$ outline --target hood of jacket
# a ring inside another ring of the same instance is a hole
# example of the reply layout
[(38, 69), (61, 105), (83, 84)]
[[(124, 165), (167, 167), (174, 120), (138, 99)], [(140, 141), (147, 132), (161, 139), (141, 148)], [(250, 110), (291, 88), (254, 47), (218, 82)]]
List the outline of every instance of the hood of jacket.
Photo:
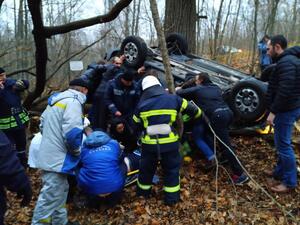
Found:
[(295, 56), (300, 59), (300, 46), (296, 46), (289, 48), (285, 50), (282, 54), (277, 57), (276, 61), (277, 61), (283, 57), (288, 56), (286, 55), (291, 55)]
[(99, 147), (108, 143), (111, 139), (108, 134), (104, 133), (106, 132), (98, 131), (94, 131), (87, 137), (84, 143), (85, 146), (90, 147)]
[(81, 103), (79, 104), (84, 104), (86, 100), (86, 95), (78, 91), (71, 89), (69, 89), (63, 92), (59, 92), (54, 94), (49, 97), (48, 101), (48, 105), (50, 105), (51, 106), (60, 101), (67, 98), (72, 98), (77, 100)]

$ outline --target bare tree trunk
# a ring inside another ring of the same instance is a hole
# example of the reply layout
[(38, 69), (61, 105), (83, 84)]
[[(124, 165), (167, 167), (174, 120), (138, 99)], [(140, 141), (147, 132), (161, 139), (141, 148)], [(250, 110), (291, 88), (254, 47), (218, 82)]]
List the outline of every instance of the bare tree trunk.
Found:
[(2, 5), (4, 1), (5, 0), (0, 0), (0, 13), (1, 11)]
[(223, 26), (223, 29), (222, 29), (219, 41), (219, 46), (222, 46), (223, 44), (223, 40), (225, 32), (226, 27), (227, 29), (227, 24), (229, 16), (231, 12), (231, 6), (232, 0), (230, 0), (228, 5), (228, 9), (227, 12)]
[(196, 0), (166, 0), (165, 9), (165, 22), (164, 27), (167, 34), (175, 32), (181, 33), (187, 40), (189, 44), (189, 50), (194, 53), (196, 52), (196, 23), (197, 19), (196, 10)]
[(130, 11), (128, 6), (124, 11), (125, 15), (124, 28), (124, 34), (125, 38), (127, 36), (129, 36), (129, 25), (130, 21), (129, 19), (129, 15)]
[(141, 4), (141, 0), (138, 0), (137, 10), (136, 13), (136, 17), (134, 27), (134, 35), (138, 35), (139, 29), (139, 20), (140, 14)]
[(292, 24), (290, 28), (289, 37), (288, 35), (288, 40), (293, 41), (295, 42), (297, 38), (297, 31), (296, 27), (297, 17), (297, 5), (298, 1), (296, 0), (294, 0), (293, 8), (292, 12), (293, 12)]
[(153, 19), (157, 34), (160, 48), (162, 56), (165, 72), (168, 88), (171, 93), (173, 93), (175, 92), (174, 83), (171, 71), (171, 67), (170, 65), (168, 52), (165, 40), (165, 36), (162, 25), (160, 21), (159, 14), (157, 6), (156, 0), (149, 0)]
[(233, 43), (235, 38), (236, 38), (236, 32), (238, 20), (240, 12), (241, 4), (241, 0), (238, 1), (238, 6), (237, 11), (233, 25), (231, 32), (231, 35), (229, 41), (229, 53), (226, 60), (226, 64), (229, 64), (230, 66), (232, 57), (231, 48)]
[(276, 17), (278, 6), (280, 0), (271, 0), (271, 12), (268, 18), (268, 20), (265, 32), (266, 33), (273, 35), (274, 33), (274, 26), (276, 19)]
[(218, 45), (217, 47), (218, 42), (219, 34), (220, 25), (222, 16), (222, 11), (224, 0), (221, 0), (219, 9), (216, 22), (216, 26), (214, 32), (213, 49), (213, 59), (215, 59), (217, 55), (217, 49)]
[(254, 13), (253, 32), (253, 38), (252, 53), (251, 64), (250, 71), (251, 75), (254, 71), (255, 64), (256, 60), (257, 44), (257, 20), (259, 5), (259, 0), (254, 0), (254, 6), (255, 4)]

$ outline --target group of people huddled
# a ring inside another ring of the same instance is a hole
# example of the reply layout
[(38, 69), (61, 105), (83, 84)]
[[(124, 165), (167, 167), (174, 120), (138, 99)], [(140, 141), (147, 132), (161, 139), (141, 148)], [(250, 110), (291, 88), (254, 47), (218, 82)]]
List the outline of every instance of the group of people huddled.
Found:
[[(92, 63), (80, 77), (70, 81), (68, 90), (50, 95), (47, 106), (40, 119), (40, 140), (33, 154), (34, 167), (41, 170), (42, 185), (32, 218), (32, 225), (51, 224), (79, 224), (68, 220), (65, 205), (68, 197), (69, 187), (68, 178), (75, 177), (78, 190), (85, 195), (89, 202), (102, 202), (112, 206), (120, 202), (128, 172), (139, 170), (136, 186), (136, 194), (147, 198), (151, 196), (154, 177), (159, 163), (163, 172), (164, 204), (173, 205), (180, 201), (180, 178), (181, 156), (179, 152), (180, 139), (176, 126), (177, 114), (182, 113), (185, 129), (189, 127), (194, 144), (201, 151), (210, 167), (217, 164), (221, 152), (222, 160), (226, 160), (232, 173), (232, 181), (237, 185), (242, 185), (250, 179), (237, 158), (229, 137), (229, 126), (233, 120), (233, 113), (223, 99), (220, 87), (213, 83), (207, 73), (187, 74), (187, 80), (180, 86), (176, 88), (176, 94), (171, 94), (159, 79), (156, 71), (145, 65), (137, 70), (122, 65), (126, 57), (122, 55), (113, 58), (111, 62)], [(300, 117), (300, 46), (284, 50), (287, 45), (284, 36), (275, 36), (270, 39), (267, 49), (268, 53), (273, 59), (278, 61), (271, 77), (268, 93), (268, 100), (270, 113), (267, 121), (275, 127), (275, 144), (278, 151), (278, 164), (274, 170), (264, 172), (274, 179), (272, 190), (278, 192), (285, 192), (296, 187), (297, 183), (296, 163), (291, 144), (290, 135), (294, 121)], [(0, 178), (0, 225), (3, 224), (6, 203), (4, 187), (23, 196), (22, 206), (28, 204), (33, 193), (24, 169), (27, 165), (25, 150), (26, 145), (25, 126), (29, 116), (22, 106), (19, 93), (28, 88), (28, 81), (7, 79), (4, 70), (0, 68)], [(84, 125), (83, 110), (86, 101), (92, 104), (88, 114), (90, 126)], [(216, 151), (214, 135), (220, 140), (220, 148)]]

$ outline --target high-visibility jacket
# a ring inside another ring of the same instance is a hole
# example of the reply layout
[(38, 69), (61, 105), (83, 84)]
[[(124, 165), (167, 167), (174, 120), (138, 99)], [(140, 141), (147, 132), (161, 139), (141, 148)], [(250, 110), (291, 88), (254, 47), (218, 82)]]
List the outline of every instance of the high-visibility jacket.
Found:
[[(27, 112), (22, 106), (21, 102), (21, 98), (19, 94), (19, 92), (14, 89), (14, 85), (16, 84), (16, 80), (12, 79), (6, 79), (5, 83), (4, 84), (4, 89), (0, 89), (0, 130), (16, 129), (20, 128), (24, 128), (24, 124), (29, 121), (29, 117)], [(28, 81), (24, 80), (22, 80), (24, 84), (28, 87), (29, 85)]]
[[(157, 85), (145, 90), (142, 95), (139, 103), (134, 114), (133, 119), (137, 124), (140, 124), (143, 131), (143, 133), (141, 141), (143, 145), (143, 151), (148, 149), (154, 151), (158, 148), (155, 146), (159, 143), (161, 152), (165, 152), (173, 150), (178, 150), (178, 142), (179, 136), (174, 128), (174, 124), (177, 116), (179, 112), (186, 114), (192, 118), (199, 118), (201, 115), (201, 109), (195, 105), (190, 103), (186, 100), (176, 95), (170, 94), (165, 91), (161, 86)], [(147, 126), (158, 125), (160, 124), (166, 124), (170, 125), (171, 129), (170, 133), (165, 135), (151, 136), (146, 133)]]

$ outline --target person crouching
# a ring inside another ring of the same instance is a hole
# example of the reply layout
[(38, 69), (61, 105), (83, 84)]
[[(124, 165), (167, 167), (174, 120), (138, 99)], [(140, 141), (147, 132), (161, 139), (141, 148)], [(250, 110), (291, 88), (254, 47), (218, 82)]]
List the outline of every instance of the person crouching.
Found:
[(125, 157), (119, 143), (104, 132), (100, 131), (93, 131), (86, 139), (83, 144), (81, 155), (81, 159), (79, 172), (77, 176), (78, 186), (88, 197), (89, 206), (93, 207), (97, 207), (101, 205), (101, 203), (107, 203), (109, 207), (111, 207), (119, 203), (121, 199), (127, 173), (138, 168), (140, 156), (135, 154), (130, 154)]

